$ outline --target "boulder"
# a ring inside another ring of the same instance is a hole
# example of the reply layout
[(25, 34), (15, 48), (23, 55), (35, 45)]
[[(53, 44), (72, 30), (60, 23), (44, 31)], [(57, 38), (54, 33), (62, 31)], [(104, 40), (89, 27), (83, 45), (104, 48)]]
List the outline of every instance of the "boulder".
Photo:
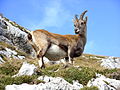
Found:
[(19, 74), (17, 74), (12, 77), (18, 76), (27, 75), (31, 75), (35, 74), (35, 71), (37, 67), (33, 64), (30, 64), (26, 62), (23, 62), (23, 64), (18, 73)]
[(120, 90), (120, 80), (113, 79), (107, 78), (104, 76), (100, 74), (96, 74), (96, 77), (98, 78), (94, 78), (89, 81), (87, 85), (88, 87), (92, 86), (96, 86), (100, 89), (98, 90)]
[(51, 89), (47, 89), (50, 90), (80, 90), (78, 89), (83, 88), (83, 85), (78, 83), (77, 81), (73, 81), (73, 84), (68, 83), (67, 81), (60, 77), (51, 77), (45, 76), (41, 76), (37, 79), (40, 80), (44, 81), (46, 85), (48, 88), (53, 88)]
[(24, 59), (25, 57), (26, 56), (21, 56), (14, 50), (9, 49), (11, 48), (5, 48), (2, 50), (0, 50), (0, 55), (3, 56), (4, 56), (10, 59), (12, 58), (17, 59)]
[(113, 69), (118, 68), (119, 70), (120, 66), (120, 58), (110, 57), (106, 58), (101, 60), (101, 66), (105, 67), (109, 69)]
[(73, 84), (68, 83), (67, 81), (62, 78), (58, 77), (54, 78), (56, 77), (41, 76), (37, 79), (45, 81), (45, 83), (41, 83), (37, 85), (33, 84), (35, 85), (24, 84), (26, 83), (19, 85), (14, 85), (16, 84), (11, 85), (7, 85), (6, 88), (6, 90), (80, 90), (80, 88), (83, 88), (83, 85), (78, 83), (77, 81), (73, 81)]

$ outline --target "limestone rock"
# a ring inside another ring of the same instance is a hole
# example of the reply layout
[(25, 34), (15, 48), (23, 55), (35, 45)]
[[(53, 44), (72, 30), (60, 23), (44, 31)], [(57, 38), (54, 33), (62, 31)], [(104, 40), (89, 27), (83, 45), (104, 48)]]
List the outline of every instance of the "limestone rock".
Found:
[(28, 31), (30, 32), (30, 31), (26, 29), (22, 27), (14, 22), (13, 22), (6, 18), (1, 15), (0, 16), (0, 42), (3, 42), (8, 44), (14, 47), (18, 50), (25, 52), (28, 56), (32, 57), (36, 57), (36, 55), (35, 51), (32, 46), (28, 41), (27, 34), (28, 36)]
[(101, 66), (105, 67), (109, 69), (120, 68), (120, 58), (109, 57), (105, 59), (102, 59), (101, 62)]
[[(51, 88), (53, 88), (53, 89), (50, 89), (50, 90), (79, 90), (80, 88), (83, 88), (83, 85), (78, 83), (78, 81), (73, 81), (73, 85), (67, 82), (67, 81), (60, 77), (48, 77), (48, 76), (41, 76), (38, 78), (39, 80), (43, 80), (44, 82), (47, 82), (45, 84), (48, 84), (49, 88), (51, 87)], [(48, 89), (49, 90), (49, 89)]]
[(88, 82), (87, 86), (89, 87), (92, 86), (96, 86), (100, 89), (98, 90), (120, 90), (120, 80), (113, 79), (107, 78), (104, 76), (100, 74), (96, 74), (97, 78), (96, 79), (94, 78)]
[[(7, 58), (12, 59), (10, 58), (19, 59), (24, 59), (25, 57), (26, 56), (21, 56), (14, 50), (12, 50), (8, 48), (4, 48), (3, 50), (0, 50), (0, 55), (6, 56)], [(2, 57), (1, 56), (1, 58), (2, 58)]]
[(31, 75), (35, 74), (35, 71), (37, 67), (33, 64), (30, 64), (26, 62), (23, 62), (23, 64), (18, 73), (19, 74), (17, 74), (12, 77), (18, 76), (27, 75)]
[(37, 85), (33, 84), (35, 85), (24, 84), (26, 83), (19, 85), (14, 85), (16, 84), (11, 85), (7, 85), (6, 88), (6, 90), (80, 90), (80, 88), (83, 88), (83, 85), (80, 84), (76, 81), (73, 82), (73, 84), (68, 83), (67, 81), (62, 78), (58, 77), (54, 78), (54, 77), (43, 76), (45, 77), (42, 76), (37, 79), (42, 80), (46, 82), (47, 83), (41, 83)]

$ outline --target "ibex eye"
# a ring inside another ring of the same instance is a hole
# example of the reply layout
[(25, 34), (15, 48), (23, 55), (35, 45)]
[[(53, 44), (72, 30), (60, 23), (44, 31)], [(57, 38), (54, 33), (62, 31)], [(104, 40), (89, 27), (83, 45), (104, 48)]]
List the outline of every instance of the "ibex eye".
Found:
[(82, 25), (85, 23), (81, 22), (81, 26)]

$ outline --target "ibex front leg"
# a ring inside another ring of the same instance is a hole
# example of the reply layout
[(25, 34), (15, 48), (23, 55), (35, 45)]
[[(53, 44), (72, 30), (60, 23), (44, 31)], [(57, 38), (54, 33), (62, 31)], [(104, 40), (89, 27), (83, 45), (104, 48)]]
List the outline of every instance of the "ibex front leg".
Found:
[(40, 67), (41, 68), (45, 68), (45, 65), (43, 60), (43, 56), (44, 56), (42, 52), (43, 51), (39, 51), (38, 55), (37, 56), (38, 60), (39, 58), (38, 63)]
[(49, 46), (49, 44), (43, 44), (45, 45), (41, 48), (40, 46), (41, 50), (40, 48), (37, 56), (39, 60), (38, 62), (40, 67), (43, 68), (45, 68), (45, 66), (43, 58), (47, 51)]
[(68, 49), (68, 60), (69, 64), (73, 65), (73, 50), (72, 49)]

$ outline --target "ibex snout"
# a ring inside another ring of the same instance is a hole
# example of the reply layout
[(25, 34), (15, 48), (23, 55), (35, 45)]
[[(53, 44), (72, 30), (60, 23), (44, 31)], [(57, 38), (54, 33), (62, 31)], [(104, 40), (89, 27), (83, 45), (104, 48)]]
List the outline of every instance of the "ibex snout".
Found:
[(80, 30), (77, 28), (73, 31), (75, 31), (75, 34), (79, 34)]
[(75, 28), (74, 30), (76, 35), (77, 34), (82, 34), (83, 30), (80, 30), (83, 28), (80, 27), (79, 28)]

